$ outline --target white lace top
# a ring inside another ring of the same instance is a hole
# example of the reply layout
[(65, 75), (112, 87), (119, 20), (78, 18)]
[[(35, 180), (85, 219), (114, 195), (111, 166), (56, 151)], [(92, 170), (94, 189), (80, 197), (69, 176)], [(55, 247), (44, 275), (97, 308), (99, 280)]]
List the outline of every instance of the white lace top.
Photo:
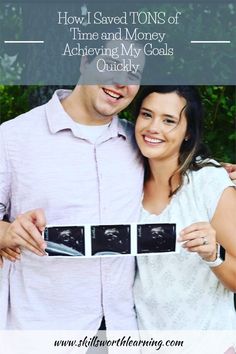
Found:
[[(181, 252), (177, 254), (138, 256), (137, 261), (138, 268), (134, 286), (135, 305), (137, 312), (139, 329), (174, 330), (182, 330), (186, 329), (193, 330), (218, 329), (236, 329), (236, 314), (233, 303), (233, 293), (226, 289), (206, 264), (204, 264), (198, 254), (188, 252), (181, 247)], [(221, 195), (225, 188), (233, 185), (223, 168), (207, 167), (189, 173), (189, 184), (186, 178), (183, 187), (172, 199), (170, 203), (160, 215), (154, 215), (142, 209), (141, 222), (150, 223), (154, 222), (161, 223), (176, 223), (178, 232), (185, 227), (195, 222), (211, 220), (213, 216)]]

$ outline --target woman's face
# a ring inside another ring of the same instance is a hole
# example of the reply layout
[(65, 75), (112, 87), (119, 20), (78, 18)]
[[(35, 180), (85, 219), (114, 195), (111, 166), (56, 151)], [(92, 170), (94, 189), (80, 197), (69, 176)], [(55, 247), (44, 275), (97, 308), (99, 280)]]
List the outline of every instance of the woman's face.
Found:
[(143, 155), (150, 159), (156, 159), (160, 160), (172, 158), (178, 158), (181, 145), (186, 136), (187, 125), (187, 121), (184, 110), (181, 115), (181, 112), (186, 105), (186, 100), (174, 92), (164, 94), (154, 92), (150, 94), (143, 100), (137, 120), (135, 128), (136, 141)]

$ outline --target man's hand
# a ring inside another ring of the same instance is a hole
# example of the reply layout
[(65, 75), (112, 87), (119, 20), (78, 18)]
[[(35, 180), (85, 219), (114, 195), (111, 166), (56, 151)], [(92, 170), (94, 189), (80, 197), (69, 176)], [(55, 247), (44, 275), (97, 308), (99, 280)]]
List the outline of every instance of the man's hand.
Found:
[(227, 171), (229, 175), (229, 176), (234, 184), (236, 184), (236, 164), (222, 163), (222, 164)]
[(4, 256), (9, 259), (9, 257), (13, 259), (19, 259), (19, 255), (20, 247), (25, 248), (38, 255), (41, 256), (45, 254), (44, 250), (47, 244), (44, 241), (40, 232), (44, 230), (46, 223), (44, 212), (42, 209), (36, 209), (20, 215), (8, 226), (2, 238), (1, 243), (1, 247), (2, 249), (0, 255)]
[(20, 260), (20, 255), (21, 251), (18, 247), (14, 249), (6, 248), (2, 250), (0, 250), (0, 269), (3, 265), (3, 257), (13, 262), (17, 261), (15, 260)]

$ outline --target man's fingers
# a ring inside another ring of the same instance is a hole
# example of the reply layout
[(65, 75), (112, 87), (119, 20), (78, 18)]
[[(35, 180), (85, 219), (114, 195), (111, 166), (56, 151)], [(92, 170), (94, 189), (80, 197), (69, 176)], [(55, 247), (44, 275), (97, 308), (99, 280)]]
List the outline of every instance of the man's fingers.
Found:
[(32, 252), (39, 256), (41, 256), (45, 255), (45, 252), (43, 250), (36, 247), (29, 242), (23, 239), (21, 241), (22, 248), (23, 246), (26, 250), (27, 249)]
[(19, 222), (21, 226), (22, 230), (16, 231), (16, 233), (23, 237), (23, 238), (34, 246), (39, 248), (44, 249), (46, 246), (41, 234), (35, 225), (23, 215), (18, 217)]
[[(15, 246), (19, 246), (24, 247), (31, 250), (34, 249), (34, 254), (35, 252), (36, 248), (38, 250), (37, 254), (41, 255), (45, 253), (43, 251), (45, 247), (41, 248), (32, 236), (24, 229), (23, 224), (15, 223), (17, 224), (12, 224), (10, 232), (11, 234), (11, 240), (13, 244), (13, 248)], [(36, 229), (38, 233), (40, 232)], [(41, 239), (43, 240), (41, 236), (40, 234)], [(36, 228), (33, 224), (32, 225)], [(27, 222), (29, 222), (28, 219)]]
[(6, 250), (1, 250), (0, 255), (1, 253), (1, 256), (13, 262), (14, 262), (18, 259), (16, 257), (12, 256), (7, 252), (4, 251)]
[(236, 184), (236, 171), (229, 173), (229, 176), (234, 184)]
[(20, 258), (20, 254), (13, 249), (9, 248), (6, 248), (2, 250), (10, 256), (14, 258), (19, 260)]
[(3, 260), (1, 255), (0, 257), (0, 268), (4, 267), (3, 266)]
[(40, 231), (43, 231), (46, 225), (46, 219), (45, 214), (43, 210), (44, 209), (36, 209), (31, 211), (30, 211), (25, 214), (30, 218), (30, 219), (36, 226)]

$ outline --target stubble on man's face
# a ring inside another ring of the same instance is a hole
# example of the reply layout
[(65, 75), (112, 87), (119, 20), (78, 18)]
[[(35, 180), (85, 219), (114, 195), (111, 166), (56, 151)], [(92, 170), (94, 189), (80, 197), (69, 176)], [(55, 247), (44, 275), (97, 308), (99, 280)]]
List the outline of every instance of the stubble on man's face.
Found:
[(83, 119), (87, 121), (87, 124), (104, 124), (110, 121), (113, 117), (124, 109), (129, 105), (136, 95), (139, 89), (139, 85), (82, 85), (78, 87), (78, 102), (80, 106), (80, 110), (84, 112), (82, 112)]

